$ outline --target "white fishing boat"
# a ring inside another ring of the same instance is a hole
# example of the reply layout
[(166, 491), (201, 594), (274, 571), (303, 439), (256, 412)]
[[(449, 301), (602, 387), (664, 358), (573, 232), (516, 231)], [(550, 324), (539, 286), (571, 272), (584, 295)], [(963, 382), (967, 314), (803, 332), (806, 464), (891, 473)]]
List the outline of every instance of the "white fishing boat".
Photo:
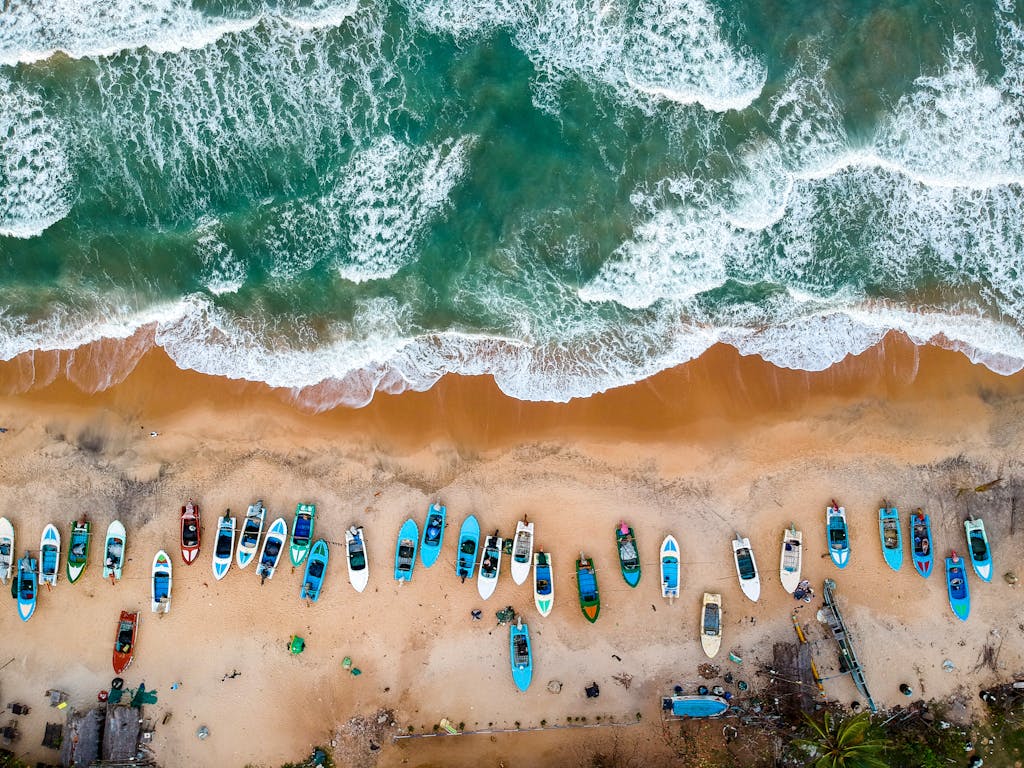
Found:
[(273, 577), (275, 572), (287, 539), (288, 533), (287, 523), (282, 516), (273, 521), (267, 531), (260, 554), (257, 573), (262, 582)]
[(368, 564), (363, 527), (353, 525), (345, 532), (346, 550), (346, 560), (350, 583), (357, 592), (363, 592), (368, 583)]
[(510, 570), (513, 581), (518, 585), (524, 584), (529, 577), (533, 559), (534, 524), (525, 519), (518, 522), (514, 539)]
[(244, 568), (254, 559), (259, 548), (259, 543), (266, 515), (266, 510), (261, 499), (254, 504), (249, 506), (242, 529), (236, 553), (236, 562), (239, 568)]
[(5, 517), (0, 517), (0, 581), (7, 584), (12, 575), (15, 566), (14, 533), (13, 527), (9, 520)]
[(103, 553), (104, 561), (102, 573), (103, 577), (115, 582), (121, 578), (123, 566), (125, 561), (126, 533), (124, 526), (120, 521), (114, 520), (109, 525), (106, 534)]
[(780, 563), (780, 581), (784, 589), (791, 594), (795, 591), (801, 579), (802, 563), (802, 532), (795, 529), (794, 524), (783, 533)]
[(663, 541), (660, 552), (661, 587), (663, 597), (672, 600), (679, 597), (680, 572), (679, 545), (673, 535), (667, 535)]
[(760, 594), (760, 581), (755, 558), (748, 538), (740, 537), (738, 533), (732, 543), (736, 570), (742, 591), (752, 602), (757, 602)]
[(478, 572), (478, 591), (482, 599), (487, 599), (494, 593), (499, 575), (502, 552), (503, 541), (496, 530), (494, 535), (487, 536), (482, 551), (480, 564)]
[(214, 547), (212, 566), (213, 574), (216, 580), (220, 580), (225, 577), (230, 568), (234, 554), (234, 548), (236, 533), (236, 519), (230, 515), (230, 509), (228, 509), (219, 521)]
[(701, 645), (706, 655), (710, 658), (714, 658), (720, 650), (722, 625), (721, 616), (721, 607), (722, 603), (720, 594), (704, 593), (703, 597), (701, 617)]
[(171, 605), (172, 571), (171, 561), (165, 551), (161, 550), (156, 553), (153, 561), (151, 583), (151, 612), (169, 613)]

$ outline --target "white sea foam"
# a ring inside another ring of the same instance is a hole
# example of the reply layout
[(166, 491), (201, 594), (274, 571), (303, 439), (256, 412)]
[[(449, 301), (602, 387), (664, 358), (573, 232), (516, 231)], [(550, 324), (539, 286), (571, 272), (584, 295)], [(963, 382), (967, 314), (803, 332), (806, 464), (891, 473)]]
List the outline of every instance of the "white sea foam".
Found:
[(243, 286), (246, 276), (246, 266), (225, 240), (221, 226), (216, 220), (208, 219), (200, 223), (195, 246), (196, 251), (203, 263), (203, 281), (209, 291), (215, 295), (235, 293)]

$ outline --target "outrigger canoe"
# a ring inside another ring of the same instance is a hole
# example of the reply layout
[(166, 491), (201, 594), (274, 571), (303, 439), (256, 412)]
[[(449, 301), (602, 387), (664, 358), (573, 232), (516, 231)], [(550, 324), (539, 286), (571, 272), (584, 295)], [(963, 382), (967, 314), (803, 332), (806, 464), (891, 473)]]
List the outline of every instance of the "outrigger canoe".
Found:
[(316, 507), (312, 504), (298, 504), (292, 526), (289, 553), (290, 560), (293, 567), (297, 567), (303, 563), (310, 549), (315, 525)]
[(826, 512), (827, 540), (829, 552), (832, 560), (838, 568), (844, 568), (848, 565), (850, 554), (850, 547), (848, 526), (844, 507), (839, 506), (834, 499), (831, 506), (827, 507)]
[(120, 521), (114, 520), (109, 524), (106, 534), (104, 546), (104, 562), (102, 574), (105, 579), (109, 578), (113, 583), (121, 578), (123, 567), (125, 561), (126, 533), (124, 526)]
[(394, 578), (400, 582), (407, 582), (412, 580), (418, 542), (418, 527), (415, 521), (410, 517), (402, 526), (399, 532), (396, 550)]
[(88, 564), (91, 525), (84, 515), (77, 521), (72, 523), (68, 554), (66, 561), (66, 570), (69, 583), (75, 583), (81, 576)]
[(620, 521), (615, 534), (621, 573), (627, 584), (631, 587), (636, 587), (641, 577), (641, 565), (635, 537), (634, 530), (623, 521)]
[(31, 557), (30, 553), (26, 552), (25, 556), (18, 561), (18, 568), (15, 582), (19, 616), (22, 621), (28, 621), (34, 613), (37, 602), (38, 582), (37, 563), (36, 559)]
[(661, 584), (663, 597), (671, 600), (677, 598), (679, 594), (679, 582), (680, 566), (678, 541), (671, 535), (667, 535), (663, 541), (660, 553)]
[(494, 534), (485, 538), (478, 574), (478, 592), (482, 599), (486, 600), (494, 593), (499, 575), (503, 545), (503, 541), (496, 530)]
[(912, 536), (912, 545), (911, 550), (914, 567), (922, 577), (927, 578), (931, 573), (934, 560), (932, 536), (930, 525), (930, 517), (919, 508), (910, 518), (910, 528)]
[(992, 564), (991, 551), (983, 521), (978, 518), (972, 518), (964, 522), (969, 554), (973, 569), (980, 579), (986, 582), (990, 582), (992, 577)]
[(272, 578), (275, 572), (285, 545), (288, 533), (287, 523), (282, 516), (273, 521), (266, 534), (260, 554), (259, 563), (257, 567), (257, 575), (261, 580), (261, 584)]
[(532, 680), (533, 665), (532, 652), (528, 628), (519, 617), (516, 623), (510, 627), (510, 656), (513, 681), (519, 690), (525, 692), (528, 688)]
[(138, 627), (140, 618), (139, 613), (135, 612), (121, 611), (114, 643), (113, 660), (113, 667), (114, 673), (119, 675), (125, 671), (131, 663), (133, 659)]
[(357, 592), (363, 592), (368, 583), (368, 562), (363, 527), (353, 525), (345, 532), (346, 550), (346, 560), (350, 583)]
[(576, 562), (577, 583), (579, 596), (579, 602), (581, 610), (586, 619), (592, 623), (596, 622), (600, 612), (600, 600), (593, 558), (587, 558), (582, 551)]
[(518, 585), (524, 584), (529, 577), (533, 561), (534, 531), (534, 523), (529, 522), (524, 516), (524, 520), (518, 522), (514, 539), (510, 568), (512, 579)]
[(322, 539), (318, 539), (312, 546), (309, 552), (300, 597), (316, 603), (319, 599), (329, 558), (329, 549), (327, 543)]
[(706, 655), (710, 658), (714, 658), (720, 650), (722, 625), (721, 616), (721, 598), (720, 594), (704, 593), (702, 603), (701, 626), (701, 645)]
[(966, 621), (969, 615), (971, 606), (969, 590), (963, 559), (953, 550), (950, 557), (945, 558), (946, 581), (950, 605), (953, 612), (961, 621)]
[(760, 594), (760, 581), (755, 558), (748, 538), (743, 538), (737, 533), (735, 538), (732, 542), (735, 566), (740, 585), (743, 592), (751, 601), (757, 602)]
[(249, 506), (242, 529), (236, 553), (236, 563), (239, 568), (244, 568), (254, 559), (259, 548), (259, 543), (267, 511), (261, 499), (254, 504)]
[(199, 506), (190, 500), (181, 508), (180, 529), (180, 542), (182, 559), (185, 564), (190, 564), (194, 562), (199, 554), (201, 539), (201, 522)]
[(467, 578), (472, 578), (476, 565), (476, 558), (479, 545), (480, 527), (475, 515), (469, 515), (463, 523), (460, 529), (458, 548), (458, 557), (456, 567), (457, 574), (463, 583)]
[(898, 572), (901, 568), (903, 559), (902, 531), (897, 508), (886, 506), (883, 501), (883, 505), (879, 510), (879, 528), (881, 545), (884, 558), (891, 569)]
[(152, 568), (151, 587), (151, 612), (169, 613), (171, 605), (172, 571), (171, 562), (165, 551), (159, 550), (154, 557)]
[(802, 532), (795, 529), (794, 524), (783, 533), (780, 561), (780, 582), (787, 593), (792, 594), (796, 589), (801, 579), (802, 563)]
[(219, 520), (212, 563), (213, 574), (216, 580), (220, 580), (225, 577), (230, 568), (234, 553), (234, 547), (236, 531), (236, 519), (230, 515), (229, 508)]
[(550, 554), (540, 550), (534, 553), (534, 600), (539, 613), (545, 618), (549, 615), (553, 607), (553, 572)]
[(58, 579), (60, 552), (60, 533), (53, 524), (49, 524), (44, 528), (41, 538), (39, 567), (40, 571), (39, 584), (56, 585)]
[(5, 517), (0, 517), (0, 580), (6, 585), (11, 578), (15, 567), (14, 532), (13, 527), (9, 520)]
[(438, 559), (443, 542), (443, 538), (446, 519), (446, 507), (438, 503), (434, 503), (429, 507), (423, 531), (422, 540), (420, 546), (420, 554), (423, 565), (427, 568), (431, 567)]

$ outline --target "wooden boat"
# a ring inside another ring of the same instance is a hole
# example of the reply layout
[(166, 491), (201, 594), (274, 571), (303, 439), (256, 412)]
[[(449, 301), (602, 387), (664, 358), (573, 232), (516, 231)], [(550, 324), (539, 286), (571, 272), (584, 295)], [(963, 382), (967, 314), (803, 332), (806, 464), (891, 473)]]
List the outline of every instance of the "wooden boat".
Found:
[(181, 509), (180, 528), (180, 540), (182, 560), (186, 564), (191, 564), (198, 556), (200, 548), (201, 526), (200, 511), (198, 506), (190, 499)]
[(272, 578), (275, 572), (287, 539), (288, 533), (287, 523), (283, 517), (278, 517), (272, 523), (267, 531), (260, 554), (257, 570), (257, 575), (261, 580), (261, 584), (267, 580)]
[(633, 529), (621, 520), (616, 530), (616, 541), (621, 572), (624, 579), (630, 587), (636, 587), (641, 577), (641, 565)]
[(318, 539), (313, 544), (308, 554), (302, 588), (300, 594), (300, 599), (307, 599), (313, 602), (319, 601), (329, 557), (329, 549), (327, 543), (322, 539)]
[(529, 522), (525, 517), (522, 521), (517, 522), (516, 532), (513, 541), (513, 547), (510, 565), (510, 573), (515, 584), (520, 585), (526, 582), (529, 577), (533, 562), (534, 530), (534, 523)]
[(418, 527), (415, 521), (410, 517), (402, 526), (399, 532), (396, 549), (394, 577), (398, 582), (407, 582), (412, 580), (416, 557), (416, 552), (418, 544)]
[(593, 558), (587, 558), (582, 551), (576, 562), (576, 569), (580, 608), (586, 619), (592, 623), (596, 622), (600, 612), (600, 600)]
[(667, 535), (663, 541), (660, 552), (660, 562), (662, 593), (663, 597), (672, 600), (679, 596), (680, 574), (679, 545), (673, 535)]
[(353, 525), (345, 532), (346, 550), (346, 560), (350, 583), (357, 592), (363, 592), (368, 583), (368, 562), (363, 528)]
[(911, 551), (914, 567), (921, 576), (927, 578), (931, 573), (934, 559), (932, 535), (930, 525), (930, 517), (919, 508), (910, 518), (910, 529), (912, 536), (912, 546)]
[(254, 504), (249, 505), (236, 552), (236, 563), (239, 568), (244, 568), (254, 559), (259, 548), (260, 539), (265, 520), (266, 510), (261, 499)]
[(898, 509), (894, 507), (888, 507), (883, 501), (883, 505), (879, 510), (879, 530), (883, 556), (890, 568), (895, 571), (900, 571), (903, 560), (903, 549), (901, 525), (898, 514)]
[(9, 520), (5, 517), (0, 517), (0, 580), (6, 585), (11, 578), (15, 567), (14, 532), (13, 527)]
[(962, 621), (966, 621), (970, 612), (971, 604), (966, 572), (963, 559), (959, 557), (956, 551), (952, 551), (950, 557), (945, 558), (945, 569), (948, 595), (951, 608), (954, 614)]
[(720, 594), (704, 593), (702, 605), (701, 624), (701, 645), (706, 655), (710, 658), (714, 658), (720, 650), (722, 625), (721, 616), (721, 598)]
[(171, 561), (165, 551), (159, 550), (154, 557), (151, 576), (151, 612), (169, 613), (171, 605), (172, 571)]
[(726, 713), (729, 709), (729, 702), (721, 696), (710, 695), (680, 695), (663, 698), (663, 710), (670, 711), (673, 716), (683, 718), (709, 718), (718, 717)]
[(980, 579), (986, 582), (990, 582), (992, 577), (992, 564), (991, 551), (983, 521), (978, 518), (973, 518), (964, 522), (969, 554), (973, 569)]
[(742, 591), (752, 602), (757, 602), (760, 594), (760, 582), (754, 554), (750, 545), (749, 539), (740, 537), (738, 533), (732, 543), (736, 570)]
[(839, 506), (833, 499), (831, 506), (827, 507), (826, 512), (827, 537), (829, 553), (834, 564), (839, 568), (846, 568), (850, 555), (850, 547), (848, 527), (844, 508)]
[(81, 519), (72, 523), (69, 544), (69, 549), (66, 560), (66, 570), (69, 583), (75, 583), (87, 567), (89, 550), (91, 525), (84, 515)]
[(230, 515), (230, 509), (219, 519), (212, 562), (213, 574), (216, 580), (222, 580), (229, 570), (233, 559), (236, 530), (236, 519)]
[(802, 532), (795, 529), (794, 524), (783, 533), (780, 561), (780, 582), (787, 593), (792, 594), (796, 589), (801, 579), (802, 563)]
[(486, 600), (494, 593), (500, 571), (503, 541), (498, 535), (497, 529), (494, 534), (486, 537), (482, 550), (477, 582), (478, 586), (478, 592), (482, 599)]
[(510, 627), (510, 657), (513, 681), (519, 690), (525, 692), (529, 687), (532, 680), (533, 665), (532, 652), (528, 628), (519, 617), (516, 623)]
[(53, 524), (48, 524), (44, 529), (41, 538), (39, 567), (40, 571), (38, 583), (50, 586), (57, 584), (59, 570), (60, 548), (60, 533)]
[(14, 584), (16, 588), (16, 594), (19, 616), (22, 621), (28, 621), (32, 616), (37, 605), (38, 582), (38, 564), (35, 558), (31, 557), (30, 553), (26, 552), (25, 556), (19, 560)]
[(102, 574), (104, 579), (109, 578), (113, 583), (121, 578), (123, 566), (125, 559), (126, 533), (124, 526), (120, 521), (114, 520), (109, 524), (106, 534), (104, 545), (104, 562)]
[(534, 600), (539, 613), (545, 618), (549, 615), (553, 607), (553, 571), (551, 557), (549, 553), (539, 550), (534, 555)]
[(442, 547), (446, 516), (446, 506), (435, 503), (429, 507), (423, 532), (420, 550), (423, 566), (429, 568), (437, 561)]
[(125, 671), (133, 660), (138, 626), (140, 619), (139, 613), (135, 612), (121, 611), (116, 634), (113, 653), (113, 667), (114, 673), (119, 675)]
[(293, 567), (297, 567), (304, 562), (310, 550), (315, 525), (316, 507), (312, 504), (298, 504), (292, 526), (289, 550), (289, 558)]
[(469, 515), (463, 523), (460, 529), (458, 548), (458, 557), (456, 567), (457, 574), (463, 583), (467, 578), (472, 578), (476, 565), (476, 557), (479, 546), (480, 526), (475, 515)]

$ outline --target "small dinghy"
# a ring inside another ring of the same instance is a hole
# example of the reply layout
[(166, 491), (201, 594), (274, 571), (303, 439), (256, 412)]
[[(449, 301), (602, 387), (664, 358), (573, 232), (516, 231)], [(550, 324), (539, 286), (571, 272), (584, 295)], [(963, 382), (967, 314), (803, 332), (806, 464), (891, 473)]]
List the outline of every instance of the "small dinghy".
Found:
[(120, 675), (129, 667), (134, 657), (134, 652), (139, 621), (139, 613), (135, 612), (121, 611), (114, 643), (113, 660), (113, 669), (115, 674)]
[(109, 524), (106, 534), (104, 546), (104, 564), (102, 574), (105, 579), (109, 578), (113, 584), (121, 578), (123, 566), (125, 561), (126, 533), (124, 526), (120, 521), (114, 520)]
[(827, 507), (826, 512), (827, 539), (830, 556), (835, 565), (839, 568), (845, 568), (849, 562), (850, 552), (849, 535), (845, 509), (840, 507), (834, 499), (831, 506)]
[(529, 687), (532, 680), (533, 667), (532, 652), (528, 628), (519, 617), (516, 623), (510, 627), (510, 656), (513, 681), (519, 690), (525, 692)]
[(244, 568), (254, 559), (259, 548), (259, 543), (266, 515), (266, 510), (261, 499), (254, 504), (249, 506), (242, 529), (236, 553), (236, 563), (239, 568)]
[(363, 528), (353, 525), (345, 532), (346, 550), (346, 560), (350, 583), (357, 592), (363, 592), (368, 583), (368, 562)]
[(44, 529), (41, 537), (39, 566), (40, 572), (38, 583), (50, 586), (56, 585), (58, 579), (60, 552), (60, 533), (53, 524), (48, 524)]
[(482, 552), (478, 575), (478, 592), (482, 599), (486, 600), (494, 593), (500, 571), (503, 542), (496, 529), (495, 534), (486, 537)]
[(37, 563), (36, 559), (31, 557), (30, 553), (26, 552), (25, 556), (18, 561), (18, 568), (15, 578), (15, 583), (19, 617), (24, 621), (28, 621), (34, 613), (37, 602), (38, 582)]
[(534, 600), (539, 613), (545, 618), (549, 615), (553, 607), (553, 572), (550, 554), (540, 550), (534, 554)]
[(635, 537), (634, 530), (621, 520), (616, 529), (616, 542), (621, 572), (624, 579), (630, 587), (636, 587), (641, 577), (641, 565)]
[(212, 563), (213, 574), (216, 580), (223, 580), (230, 568), (234, 553), (234, 547), (236, 531), (236, 519), (230, 515), (230, 508), (225, 513), (219, 520)]
[(729, 709), (729, 702), (722, 697), (711, 695), (678, 695), (662, 699), (662, 708), (666, 711), (670, 711), (673, 716), (683, 718), (709, 718), (718, 717), (726, 713)]
[(151, 612), (169, 613), (171, 605), (172, 571), (171, 561), (165, 551), (161, 550), (155, 554), (152, 566), (151, 589)]
[(190, 499), (181, 509), (180, 527), (181, 549), (182, 560), (186, 565), (194, 562), (198, 556), (200, 548), (201, 526), (200, 511), (198, 506)]
[(586, 557), (582, 551), (576, 562), (577, 583), (579, 596), (579, 602), (582, 613), (590, 623), (594, 623), (598, 619), (601, 605), (593, 559)]
[(802, 532), (795, 529), (795, 523), (790, 526), (783, 534), (780, 562), (780, 582), (787, 593), (792, 594), (796, 589), (801, 579), (802, 563)]
[(901, 526), (897, 507), (888, 507), (885, 501), (879, 511), (879, 530), (883, 556), (890, 568), (895, 571), (900, 571), (903, 560), (903, 547)]
[(398, 582), (407, 582), (412, 580), (418, 543), (418, 527), (415, 521), (410, 517), (402, 526), (399, 532), (396, 549), (394, 577)]
[(443, 538), (446, 519), (446, 506), (435, 503), (429, 507), (425, 524), (420, 549), (420, 554), (423, 565), (427, 568), (431, 567), (438, 559), (443, 542)]
[(721, 596), (718, 594), (704, 593), (702, 605), (701, 626), (701, 645), (706, 655), (710, 658), (714, 658), (720, 650), (722, 621), (721, 620)]
[(272, 578), (275, 572), (287, 539), (288, 532), (287, 523), (282, 516), (273, 521), (266, 534), (260, 555), (257, 573), (262, 583)]
[(329, 549), (327, 543), (322, 539), (317, 539), (309, 550), (300, 598), (315, 602), (319, 600), (329, 559)]
[(14, 532), (13, 527), (9, 520), (5, 517), (0, 517), (0, 580), (6, 585), (11, 578), (15, 567)]
[(749, 539), (743, 538), (737, 533), (735, 538), (732, 542), (735, 566), (740, 585), (743, 592), (751, 601), (757, 602), (760, 594), (760, 582), (754, 554), (750, 545)]
[(524, 516), (524, 520), (518, 522), (514, 539), (510, 569), (513, 581), (518, 585), (525, 583), (529, 577), (533, 561), (534, 523), (529, 522)]
[(969, 554), (973, 569), (980, 579), (986, 582), (990, 582), (992, 577), (992, 564), (991, 551), (983, 521), (978, 518), (972, 518), (964, 522)]
[(457, 574), (463, 583), (468, 578), (472, 578), (476, 565), (476, 558), (479, 545), (480, 527), (475, 515), (469, 515), (463, 523), (460, 529), (458, 549), (458, 557), (456, 567)]
[(950, 605), (953, 612), (961, 621), (966, 621), (969, 615), (971, 606), (968, 583), (963, 559), (959, 557), (956, 551), (952, 551), (950, 556), (945, 559), (946, 582)]
[(931, 573), (934, 559), (932, 538), (930, 524), (930, 517), (919, 508), (910, 518), (910, 529), (912, 533), (912, 556), (914, 567), (921, 576), (927, 578)]
[(312, 540), (315, 525), (316, 507), (311, 504), (298, 504), (292, 526), (289, 550), (290, 561), (293, 567), (297, 567), (303, 563), (309, 552)]
[(660, 553), (661, 585), (663, 597), (672, 600), (679, 596), (679, 584), (680, 566), (678, 541), (671, 535), (667, 535), (663, 541)]

